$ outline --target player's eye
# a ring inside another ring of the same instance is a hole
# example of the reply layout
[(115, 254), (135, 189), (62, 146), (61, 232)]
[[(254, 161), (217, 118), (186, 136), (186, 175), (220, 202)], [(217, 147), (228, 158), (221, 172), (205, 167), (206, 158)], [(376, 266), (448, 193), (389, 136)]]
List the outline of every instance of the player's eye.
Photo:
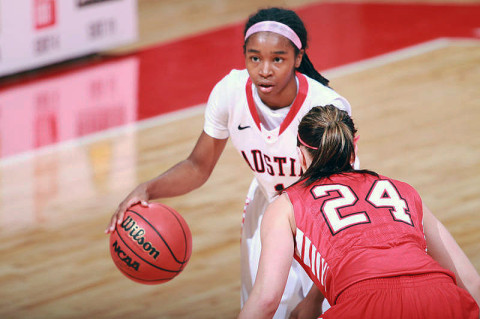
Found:
[(280, 57), (275, 57), (274, 60), (275, 63), (280, 63), (284, 61), (284, 59)]
[(259, 62), (260, 61), (259, 57), (255, 56), (251, 56), (250, 58), (252, 62)]

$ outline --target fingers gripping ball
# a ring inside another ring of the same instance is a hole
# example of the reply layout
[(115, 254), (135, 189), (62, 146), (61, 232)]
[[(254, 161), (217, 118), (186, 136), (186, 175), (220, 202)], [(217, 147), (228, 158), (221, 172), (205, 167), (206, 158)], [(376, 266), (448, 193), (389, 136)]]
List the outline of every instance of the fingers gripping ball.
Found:
[(182, 216), (173, 209), (165, 205), (157, 203), (150, 203), (148, 208), (137, 204), (128, 210), (121, 225), (117, 225), (115, 230), (110, 236), (110, 251), (112, 259), (119, 270), (127, 277), (134, 281), (144, 284), (159, 284), (169, 281), (182, 272), (190, 258), (192, 250), (192, 236), (189, 228)]

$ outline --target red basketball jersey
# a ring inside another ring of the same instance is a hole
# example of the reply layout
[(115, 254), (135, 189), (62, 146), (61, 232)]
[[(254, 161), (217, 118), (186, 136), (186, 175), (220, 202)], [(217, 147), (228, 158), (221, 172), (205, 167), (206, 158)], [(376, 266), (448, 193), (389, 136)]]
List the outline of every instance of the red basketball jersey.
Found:
[(378, 178), (368, 174), (349, 173), (342, 175), (336, 175), (306, 187), (301, 182), (286, 190), (294, 209), (294, 214), (297, 227), (295, 241), (296, 245), (295, 257), (303, 267), (331, 304), (335, 304), (336, 299), (343, 290), (355, 283), (365, 279), (436, 272), (443, 272), (454, 278), (454, 274), (443, 268), (426, 253), (426, 243), (423, 231), (423, 217), (422, 202), (417, 192), (408, 184), (382, 176)]

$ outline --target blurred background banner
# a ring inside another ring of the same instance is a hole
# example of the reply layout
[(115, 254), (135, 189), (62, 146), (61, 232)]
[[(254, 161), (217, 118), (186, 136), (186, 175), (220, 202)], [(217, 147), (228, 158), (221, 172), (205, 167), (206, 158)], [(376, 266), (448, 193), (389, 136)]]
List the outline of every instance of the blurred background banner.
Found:
[(0, 76), (3, 76), (44, 66), (53, 63), (110, 49), (133, 42), (137, 39), (137, 0), (0, 0)]
[(104, 63), (94, 65), (57, 77), (32, 82), (0, 92), (0, 158), (18, 154), (53, 144), (78, 138), (101, 131), (135, 122), (137, 118), (138, 60), (135, 56), (130, 56)]

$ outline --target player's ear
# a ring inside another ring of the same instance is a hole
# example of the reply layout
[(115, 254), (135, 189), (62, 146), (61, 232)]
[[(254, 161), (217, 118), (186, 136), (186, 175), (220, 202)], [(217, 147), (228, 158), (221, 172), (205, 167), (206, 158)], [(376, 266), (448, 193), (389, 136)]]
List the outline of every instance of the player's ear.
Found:
[(300, 67), (303, 57), (305, 51), (302, 48), (302, 51), (301, 49), (297, 55), (296, 54), (295, 61), (295, 68), (298, 69)]
[(303, 172), (305, 172), (307, 170), (307, 166), (305, 154), (303, 153), (304, 151), (301, 147), (297, 146), (296, 148), (299, 160), (299, 162), (301, 166)]
[(358, 148), (358, 141), (360, 137), (358, 134), (355, 138), (354, 136), (354, 154), (352, 155), (351, 164), (353, 166), (355, 162), (356, 156), (357, 158)]

